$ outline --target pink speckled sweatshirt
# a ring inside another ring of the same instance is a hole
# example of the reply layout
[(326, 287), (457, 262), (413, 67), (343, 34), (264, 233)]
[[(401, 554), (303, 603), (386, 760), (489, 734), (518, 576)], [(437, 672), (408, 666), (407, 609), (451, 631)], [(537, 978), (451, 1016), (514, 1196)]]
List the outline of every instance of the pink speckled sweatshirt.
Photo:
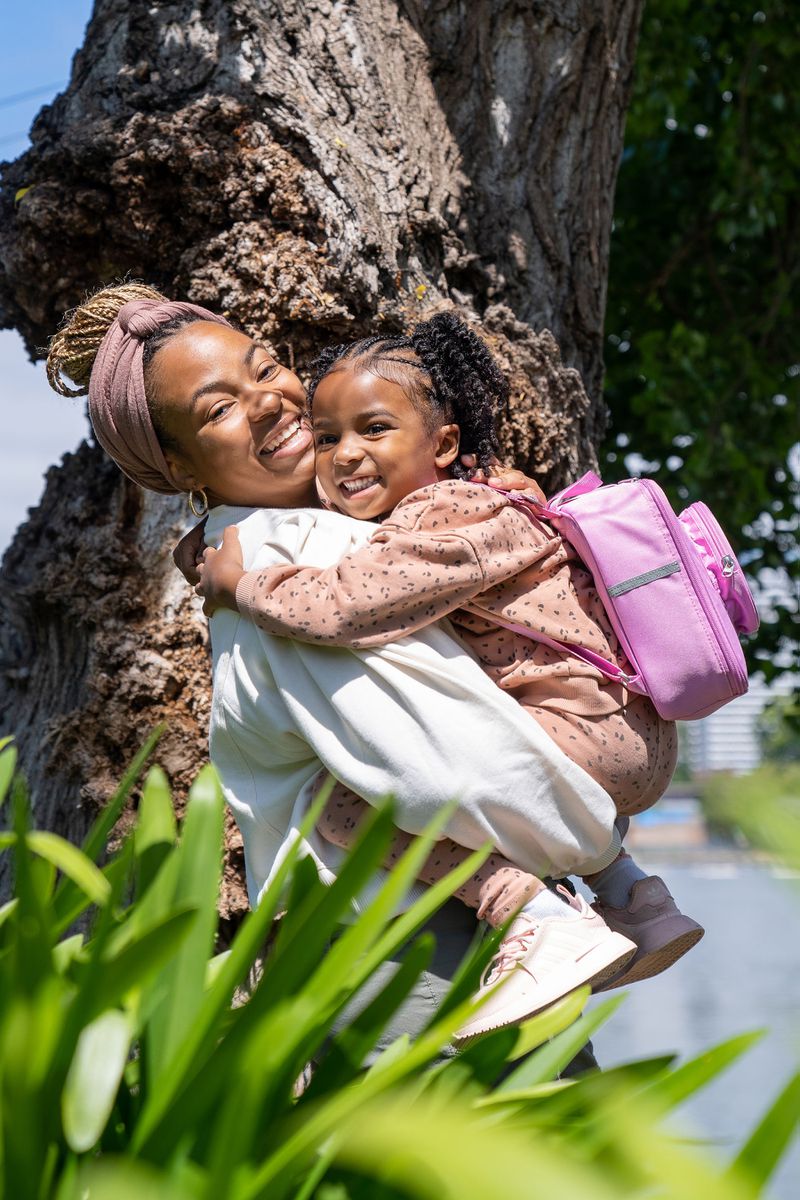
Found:
[(605, 678), (595, 667), (500, 626), (492, 616), (542, 632), (557, 641), (588, 648), (625, 666), (619, 646), (589, 574), (568, 544), (547, 525), (530, 519), (503, 494), (484, 485), (450, 479), (416, 491), (400, 503), (364, 546), (327, 569), (289, 565), (246, 572), (235, 596), (240, 611), (267, 632), (321, 645), (342, 645), (360, 649), (381, 646), (447, 616), (493, 681), (517, 700), (566, 753), (610, 793), (621, 813), (634, 813), (649, 807), (662, 795), (674, 769), (677, 750), (675, 724), (661, 720), (648, 700)]

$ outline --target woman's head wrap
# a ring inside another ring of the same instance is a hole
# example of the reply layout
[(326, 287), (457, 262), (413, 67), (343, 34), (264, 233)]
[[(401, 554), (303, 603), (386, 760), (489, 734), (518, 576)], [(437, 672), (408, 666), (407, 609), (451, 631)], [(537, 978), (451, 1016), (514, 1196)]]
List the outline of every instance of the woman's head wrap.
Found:
[(145, 394), (143, 354), (146, 339), (176, 317), (187, 316), (228, 326), (226, 319), (191, 303), (135, 299), (126, 303), (121, 307), (102, 341), (92, 368), (88, 391), (90, 420), (97, 440), (125, 474), (143, 488), (166, 494), (174, 494), (180, 490), (171, 479), (169, 468), (159, 443)]

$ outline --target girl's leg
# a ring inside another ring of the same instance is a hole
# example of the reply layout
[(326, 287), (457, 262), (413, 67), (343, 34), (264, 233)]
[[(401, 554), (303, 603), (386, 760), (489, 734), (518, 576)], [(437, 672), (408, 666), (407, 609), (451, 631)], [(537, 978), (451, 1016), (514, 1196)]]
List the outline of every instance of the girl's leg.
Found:
[[(649, 809), (663, 795), (674, 771), (677, 755), (676, 725), (660, 718), (646, 697), (632, 697), (624, 711), (591, 719), (567, 713), (551, 713), (542, 709), (528, 710), (553, 737), (613, 797), (620, 816), (629, 816)], [(647, 875), (624, 849), (605, 867), (581, 875), (596, 897), (595, 906), (610, 927), (635, 942), (639, 949), (622, 974), (607, 986), (624, 986), (664, 971), (697, 943), (705, 932), (699, 924), (679, 910), (661, 877)]]
[[(545, 886), (540, 879), (517, 868), (501, 855), (493, 852), (471, 878), (453, 894), (466, 905), (476, 910), (478, 916), (496, 928), (544, 890)], [(360, 821), (371, 806), (340, 783), (336, 783), (317, 826), (318, 831), (325, 840), (342, 848), (349, 848), (355, 842)], [(418, 878), (426, 884), (434, 884), (467, 858), (471, 851), (446, 838), (436, 842), (421, 869)], [(414, 841), (414, 836), (396, 828), (383, 865), (387, 867), (393, 866)]]
[[(635, 952), (635, 945), (622, 935), (613, 932), (581, 899), (573, 899), (564, 891), (564, 900), (545, 887), (541, 880), (519, 869), (495, 852), (454, 895), (493, 925), (500, 925), (516, 914), (477, 993), (482, 1005), (455, 1037), (466, 1042), (478, 1034), (518, 1023), (581, 986), (602, 984), (622, 968)], [(345, 848), (353, 844), (359, 821), (369, 806), (365, 801), (337, 783), (316, 828), (323, 838)], [(470, 852), (447, 838), (435, 843), (418, 877), (424, 882), (436, 883)], [(384, 864), (391, 867), (408, 847), (413, 836), (397, 829)]]

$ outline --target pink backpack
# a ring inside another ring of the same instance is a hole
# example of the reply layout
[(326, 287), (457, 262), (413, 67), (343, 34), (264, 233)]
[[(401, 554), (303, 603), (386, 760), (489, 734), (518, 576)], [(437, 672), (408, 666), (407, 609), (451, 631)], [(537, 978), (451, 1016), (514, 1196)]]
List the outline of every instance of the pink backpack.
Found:
[(738, 634), (751, 634), (758, 628), (759, 616), (740, 566), (718, 522), (705, 504), (697, 501), (676, 516), (662, 489), (650, 479), (631, 479), (605, 486), (597, 474), (590, 472), (543, 504), (517, 493), (510, 493), (515, 503), (533, 517), (546, 520), (573, 547), (592, 574), (597, 591), (634, 673), (627, 676), (619, 666), (584, 648), (556, 642), (523, 626), (507, 627), (589, 662), (610, 678), (621, 681), (633, 691), (649, 696), (662, 718), (689, 720), (705, 716), (748, 690), (748, 675)]

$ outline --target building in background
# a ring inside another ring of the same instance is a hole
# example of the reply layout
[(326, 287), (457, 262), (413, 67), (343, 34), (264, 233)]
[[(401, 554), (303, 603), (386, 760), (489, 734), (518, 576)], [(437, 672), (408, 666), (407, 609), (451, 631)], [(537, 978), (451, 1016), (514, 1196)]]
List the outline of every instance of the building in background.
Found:
[[(702, 720), (686, 723), (682, 731), (681, 755), (691, 775), (715, 771), (748, 772), (759, 766), (762, 760), (758, 723), (764, 709), (773, 701), (791, 694), (798, 687), (798, 676), (790, 669), (793, 665), (790, 652), (785, 663), (777, 663), (787, 668), (786, 673), (776, 678), (768, 685), (759, 674), (751, 676), (749, 692)], [(787, 571), (765, 570), (758, 575), (759, 590), (756, 599), (763, 620), (768, 618), (776, 605), (789, 606), (794, 602), (792, 581)]]
[(793, 689), (793, 679), (787, 674), (767, 686), (759, 675), (751, 679), (749, 692), (709, 716), (698, 721), (686, 723), (682, 743), (689, 770), (692, 776), (713, 771), (748, 772), (759, 766), (762, 756), (757, 722), (764, 708), (777, 697), (789, 695)]

